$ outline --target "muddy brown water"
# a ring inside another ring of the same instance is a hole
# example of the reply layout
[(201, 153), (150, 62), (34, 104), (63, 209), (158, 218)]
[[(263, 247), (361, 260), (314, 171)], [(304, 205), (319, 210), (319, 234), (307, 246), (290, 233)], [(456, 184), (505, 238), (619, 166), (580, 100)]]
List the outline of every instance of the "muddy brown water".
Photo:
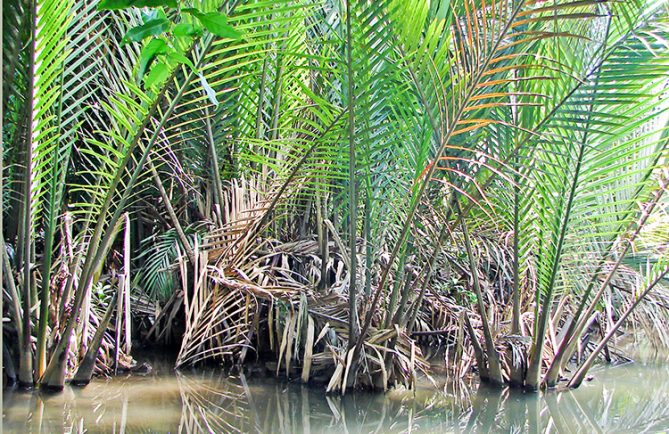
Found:
[(622, 366), (596, 369), (593, 380), (573, 391), (557, 393), (527, 394), (511, 391), (464, 385), (456, 391), (437, 377), (434, 384), (421, 379), (414, 391), (396, 390), (386, 393), (357, 393), (344, 396), (326, 396), (321, 387), (307, 387), (274, 379), (231, 376), (212, 370), (177, 373), (168, 368), (159, 367), (149, 376), (121, 376), (110, 379), (96, 379), (86, 388), (66, 387), (63, 393), (51, 395), (13, 391), (3, 392), (3, 433), (221, 433), (234, 432), (293, 433), (399, 433), (496, 432), (505, 433), (538, 432), (579, 433), (613, 432), (626, 433), (669, 431), (669, 366), (668, 362), (646, 361)]

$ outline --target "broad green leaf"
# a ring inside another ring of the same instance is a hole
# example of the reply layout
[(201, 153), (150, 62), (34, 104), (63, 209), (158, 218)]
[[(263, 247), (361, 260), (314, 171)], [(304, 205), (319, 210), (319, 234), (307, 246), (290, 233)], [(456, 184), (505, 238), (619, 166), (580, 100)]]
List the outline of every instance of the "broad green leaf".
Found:
[(239, 39), (243, 36), (227, 23), (227, 18), (224, 14), (216, 12), (202, 13), (192, 13), (202, 24), (208, 31), (217, 36), (233, 39)]
[(101, 0), (98, 6), (98, 10), (118, 10), (127, 8), (132, 7), (132, 0)]
[(160, 7), (164, 6), (173, 8), (177, 8), (177, 0), (101, 0), (98, 6), (98, 10), (117, 10), (126, 9), (132, 7)]
[(165, 18), (157, 18), (129, 30), (123, 38), (124, 42), (132, 41), (133, 42), (138, 42), (150, 36), (157, 36), (167, 31), (170, 27), (170, 21)]
[(165, 81), (169, 76), (170, 72), (170, 68), (163, 62), (159, 62), (154, 65), (149, 73), (145, 78), (144, 82), (146, 89), (154, 85), (158, 85)]
[(191, 60), (186, 56), (180, 52), (176, 51), (173, 51), (167, 56), (177, 64), (185, 64), (191, 68), (191, 69), (195, 70), (195, 66)]
[(138, 80), (141, 80), (147, 70), (157, 55), (164, 54), (168, 53), (168, 47), (166, 43), (161, 39), (153, 39), (148, 42), (142, 50), (140, 54), (138, 74)]
[(194, 24), (190, 23), (179, 23), (174, 27), (173, 32), (174, 37), (187, 37), (198, 36), (203, 31), (200, 27)]
[(132, 6), (139, 7), (161, 7), (163, 6), (172, 8), (176, 8), (178, 5), (178, 0), (135, 0), (131, 2)]

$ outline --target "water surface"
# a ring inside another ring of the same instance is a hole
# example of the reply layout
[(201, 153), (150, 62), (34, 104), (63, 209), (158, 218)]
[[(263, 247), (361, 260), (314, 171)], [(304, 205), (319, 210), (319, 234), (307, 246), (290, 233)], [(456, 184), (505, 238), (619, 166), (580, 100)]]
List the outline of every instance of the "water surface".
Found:
[(575, 391), (538, 395), (481, 387), (463, 388), (455, 393), (450, 387), (421, 382), (415, 391), (395, 390), (386, 394), (358, 393), (345, 396), (326, 396), (320, 387), (306, 387), (269, 378), (249, 378), (230, 376), (211, 370), (184, 373), (158, 368), (152, 375), (95, 379), (86, 389), (67, 387), (63, 393), (53, 395), (8, 391), (3, 393), (3, 432), (8, 433), (52, 433), (61, 432), (84, 433), (193, 433), (206, 432), (329, 433), (488, 432), (631, 433), (669, 431), (669, 363), (648, 362), (596, 370), (594, 379)]

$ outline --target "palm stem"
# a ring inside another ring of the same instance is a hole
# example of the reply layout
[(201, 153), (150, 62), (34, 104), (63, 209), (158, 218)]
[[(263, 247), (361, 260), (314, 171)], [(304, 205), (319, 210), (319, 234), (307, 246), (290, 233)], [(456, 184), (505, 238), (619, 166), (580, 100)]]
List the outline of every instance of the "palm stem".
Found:
[[(356, 346), (359, 336), (359, 330), (357, 304), (357, 210), (356, 183), (356, 173), (355, 110), (354, 77), (352, 54), (351, 2), (353, 0), (346, 0), (346, 44), (348, 79), (348, 145), (349, 151), (348, 182), (349, 240), (350, 263), (349, 276), (349, 330), (349, 350)], [(352, 386), (357, 374), (357, 359), (354, 353), (353, 366), (349, 375), (349, 383), (346, 387)]]
[(181, 225), (164, 186), (154, 165), (150, 156), (147, 160), (147, 164), (155, 184), (159, 191), (162, 200), (178, 236), (179, 240), (192, 265), (195, 263), (195, 258), (194, 253), (189, 243), (182, 226)]
[(23, 252), (22, 258), (23, 272), (22, 282), (23, 302), (23, 327), (19, 369), (19, 383), (24, 386), (33, 386), (33, 365), (31, 335), (31, 317), (32, 245), (32, 194), (33, 180), (32, 175), (34, 111), (34, 101), (35, 57), (37, 29), (37, 9), (36, 0), (32, 0), (30, 10), (31, 32), (29, 46), (28, 89), (26, 102), (27, 124), (28, 128), (24, 132), (24, 148), (26, 165), (24, 169), (23, 216), (22, 232), (21, 236)]
[(552, 262), (551, 272), (546, 287), (546, 293), (543, 297), (539, 297), (539, 302), (536, 309), (539, 311), (536, 330), (525, 380), (526, 387), (531, 390), (536, 390), (539, 388), (545, 338), (553, 300), (553, 291), (559, 268), (565, 238), (568, 232), (568, 226), (577, 187), (586, 147), (585, 137), (581, 142), (576, 160), (576, 165), (562, 219), (559, 228), (558, 237)]
[[(218, 210), (219, 224), (224, 224), (222, 220), (224, 207), (226, 206), (223, 191), (223, 187), (221, 181), (221, 175), (213, 132), (211, 122), (211, 118), (208, 105), (205, 108), (205, 122), (208, 141), (208, 148), (210, 156), (211, 170), (211, 175), (215, 191), (214, 195), (219, 208)], [(194, 263), (192, 256), (192, 250), (189, 255), (191, 259), (191, 263)]]
[(488, 380), (495, 384), (502, 385), (503, 381), (499, 355), (495, 347), (490, 324), (488, 320), (482, 292), (478, 274), (478, 267), (476, 259), (473, 252), (468, 229), (464, 219), (461, 224), (465, 246), (470, 268), (472, 283), (477, 299), (477, 304), (481, 318), (484, 337), (486, 348), (485, 353), (487, 357), (489, 379), (483, 378), (484, 380)]
[(574, 388), (580, 386), (590, 368), (601, 352), (611, 339), (615, 335), (619, 329), (627, 320), (630, 315), (653, 289), (656, 287), (669, 272), (669, 268), (665, 268), (662, 272), (658, 274), (655, 278), (628, 308), (624, 312), (613, 326), (602, 339), (583, 364), (579, 368), (576, 373), (569, 382), (569, 387)]

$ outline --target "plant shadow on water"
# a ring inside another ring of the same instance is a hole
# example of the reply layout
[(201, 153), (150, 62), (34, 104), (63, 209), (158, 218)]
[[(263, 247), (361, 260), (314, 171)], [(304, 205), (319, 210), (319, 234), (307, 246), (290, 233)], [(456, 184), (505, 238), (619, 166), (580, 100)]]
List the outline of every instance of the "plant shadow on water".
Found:
[(63, 393), (54, 395), (5, 391), (3, 399), (3, 431), (8, 433), (95, 432), (135, 433), (142, 432), (196, 433), (253, 432), (302, 433), (317, 432), (367, 433), (437, 432), (552, 432), (568, 433), (597, 432), (655, 432), (669, 429), (669, 366), (658, 364), (638, 364), (599, 370), (595, 380), (574, 391), (526, 394), (483, 386), (470, 389), (464, 386), (454, 393), (450, 387), (439, 390), (422, 382), (415, 391), (394, 390), (386, 394), (357, 393), (344, 396), (323, 394), (321, 389), (271, 379), (232, 377), (213, 371), (112, 379), (108, 381), (95, 381), (84, 389), (67, 387)]

